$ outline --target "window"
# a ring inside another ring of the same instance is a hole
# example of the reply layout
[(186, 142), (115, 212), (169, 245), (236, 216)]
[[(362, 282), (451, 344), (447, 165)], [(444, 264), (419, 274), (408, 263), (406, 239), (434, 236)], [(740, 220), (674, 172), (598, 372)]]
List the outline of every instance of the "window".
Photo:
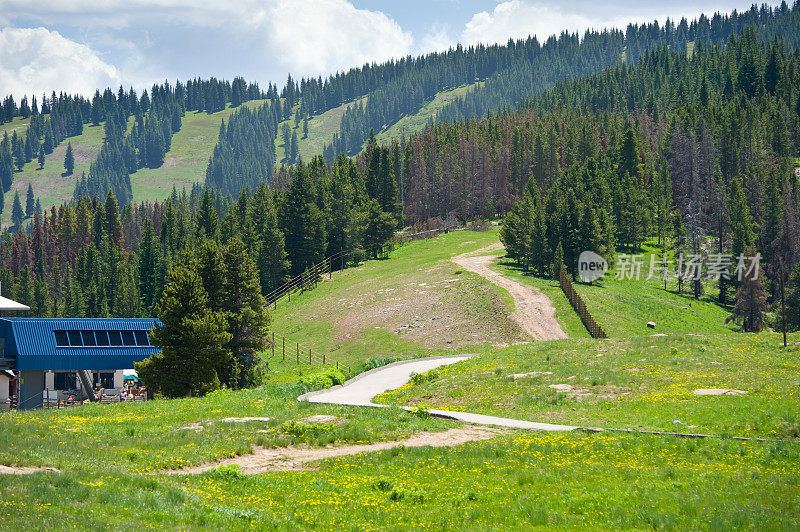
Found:
[(57, 390), (73, 390), (77, 389), (76, 373), (72, 372), (56, 372), (54, 375), (54, 388)]
[(81, 333), (83, 340), (84, 346), (95, 346), (96, 342), (95, 337), (93, 331), (89, 330), (82, 330)]
[(80, 331), (74, 330), (67, 331), (70, 346), (77, 346), (79, 347), (84, 345), (82, 340)]
[(108, 332), (104, 330), (95, 330), (94, 332), (97, 346), (109, 346)]
[(109, 330), (108, 333), (109, 341), (109, 345), (114, 346), (123, 346), (121, 335), (121, 331), (117, 330)]
[(93, 347), (150, 346), (149, 334), (147, 330), (54, 330), (55, 343), (57, 347)]
[(136, 338), (136, 342), (138, 346), (149, 346), (149, 343), (147, 331), (143, 330), (135, 330), (134, 333)]
[(126, 346), (135, 346), (136, 344), (133, 331), (129, 330), (121, 330), (123, 345)]
[(56, 330), (54, 331), (56, 346), (63, 347), (69, 346), (69, 343), (67, 333), (65, 330)]

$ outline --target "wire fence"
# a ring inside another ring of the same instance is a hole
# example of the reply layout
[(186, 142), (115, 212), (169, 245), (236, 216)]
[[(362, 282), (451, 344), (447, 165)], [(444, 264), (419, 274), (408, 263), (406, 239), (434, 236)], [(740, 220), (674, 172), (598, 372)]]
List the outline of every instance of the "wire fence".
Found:
[(607, 334), (591, 315), (588, 309), (580, 296), (575, 290), (571, 282), (562, 268), (559, 278), (561, 287), (573, 307), (580, 317), (585, 327), (593, 338), (607, 338)]
[(268, 360), (294, 363), (297, 365), (329, 365), (343, 371), (351, 372), (351, 366), (334, 359), (325, 353), (291, 340), (282, 335), (271, 332), (268, 340), (269, 344), (267, 352), (272, 352)]

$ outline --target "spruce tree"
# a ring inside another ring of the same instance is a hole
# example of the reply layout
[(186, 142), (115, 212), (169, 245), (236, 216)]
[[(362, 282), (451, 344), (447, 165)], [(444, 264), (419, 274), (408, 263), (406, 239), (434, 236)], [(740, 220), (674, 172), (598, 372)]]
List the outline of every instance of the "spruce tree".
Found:
[(44, 147), (40, 146), (38, 154), (38, 158), (37, 160), (39, 165), (39, 169), (43, 169), (45, 162), (45, 156)]
[(18, 190), (15, 194), (12, 208), (12, 212), (11, 219), (13, 224), (16, 228), (20, 227), (24, 219), (24, 214), (20, 200)]
[(224, 346), (231, 340), (231, 336), (226, 330), (226, 320), (222, 314), (209, 310), (208, 298), (199, 275), (192, 269), (182, 264), (169, 273), (164, 293), (156, 308), (156, 313), (161, 323), (154, 326), (151, 335), (152, 343), (162, 350), (143, 361), (135, 363), (135, 367), (144, 385), (155, 392), (170, 397), (203, 395), (220, 387), (220, 383), (216, 368), (230, 360), (230, 354)]
[(258, 270), (242, 240), (233, 238), (223, 250), (223, 267), (224, 271), (221, 309), (227, 321), (227, 330), (231, 337), (225, 348), (233, 355), (230, 363), (222, 365), (218, 370), (221, 381), (231, 388), (238, 388), (254, 386), (261, 383), (262, 378), (259, 368), (259, 353), (265, 349), (267, 330), (269, 319), (260, 287)]
[(35, 197), (33, 189), (31, 184), (29, 184), (26, 194), (26, 199), (25, 216), (28, 218), (32, 217), (35, 211)]
[(364, 249), (371, 253), (373, 258), (377, 258), (379, 252), (392, 238), (394, 233), (395, 221), (392, 215), (383, 211), (376, 200), (371, 200), (364, 213), (362, 225), (363, 229), (362, 238)]
[(67, 175), (72, 175), (74, 170), (74, 162), (75, 164), (74, 157), (72, 147), (70, 142), (67, 147), (64, 163), (64, 167)]
[[(759, 332), (766, 327), (763, 314), (767, 307), (766, 303), (767, 295), (762, 286), (763, 272), (759, 266), (750, 274), (744, 274), (740, 285), (736, 293), (735, 304), (731, 314), (726, 320), (726, 324), (732, 321), (742, 326), (743, 332)], [(753, 266), (755, 249), (751, 246), (745, 249), (750, 262), (747, 267)]]
[(142, 303), (142, 309), (148, 315), (155, 303), (156, 297), (157, 277), (159, 257), (160, 256), (152, 226), (148, 217), (145, 224), (140, 245), (139, 258), (139, 291)]

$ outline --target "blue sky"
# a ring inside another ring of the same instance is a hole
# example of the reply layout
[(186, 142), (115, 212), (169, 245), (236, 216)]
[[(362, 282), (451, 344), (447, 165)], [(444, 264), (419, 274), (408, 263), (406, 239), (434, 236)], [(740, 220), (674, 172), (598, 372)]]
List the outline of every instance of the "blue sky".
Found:
[(565, 0), (554, 4), (528, 0), (403, 0), (397, 1), (353, 0), (0, 0), (0, 94), (38, 94), (58, 89), (86, 94), (109, 85), (144, 88), (157, 81), (215, 76), (229, 79), (238, 74), (265, 86), (269, 80), (282, 85), (289, 71), (296, 77), (330, 73), (367, 62), (446, 48), (456, 43), (501, 42), (534, 34), (542, 38), (565, 29), (576, 31), (591, 27), (625, 26), (629, 21), (641, 22), (724, 11), (748, 9), (751, 2), (731, 0), (681, 0), (670, 2)]

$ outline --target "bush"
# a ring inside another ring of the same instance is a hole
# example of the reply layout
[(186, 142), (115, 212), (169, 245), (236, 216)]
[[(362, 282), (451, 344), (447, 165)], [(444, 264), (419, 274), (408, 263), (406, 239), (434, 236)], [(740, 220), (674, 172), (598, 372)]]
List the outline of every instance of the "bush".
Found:
[(326, 367), (321, 370), (311, 375), (302, 376), (299, 380), (299, 384), (303, 385), (310, 389), (321, 389), (328, 388), (335, 385), (339, 385), (345, 382), (346, 376), (340, 371), (333, 367)]
[(371, 370), (376, 368), (385, 366), (392, 363), (397, 362), (399, 359), (395, 357), (385, 357), (381, 358), (370, 358), (363, 362), (361, 364), (359, 373)]
[(314, 438), (326, 433), (332, 432), (336, 427), (330, 423), (308, 423), (293, 421), (285, 421), (281, 426), (281, 430), (286, 433), (302, 439), (310, 438)]
[(430, 418), (430, 412), (427, 407), (422, 406), (418, 406), (411, 409), (411, 414), (422, 419), (426, 419)]
[(410, 375), (410, 380), (414, 385), (418, 385), (423, 383), (427, 380), (424, 374), (417, 373), (413, 371)]

